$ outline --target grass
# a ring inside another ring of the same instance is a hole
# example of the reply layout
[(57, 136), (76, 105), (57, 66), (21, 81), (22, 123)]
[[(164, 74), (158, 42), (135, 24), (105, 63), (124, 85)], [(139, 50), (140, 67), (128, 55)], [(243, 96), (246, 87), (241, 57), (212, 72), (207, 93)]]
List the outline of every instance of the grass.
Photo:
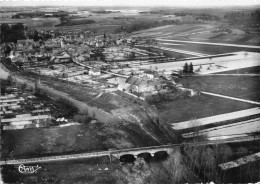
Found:
[(221, 98), (208, 96), (204, 95), (199, 95), (201, 96), (195, 96), (195, 97), (179, 99), (171, 101), (167, 101), (154, 104), (156, 107), (158, 111), (160, 120), (161, 120), (168, 123), (174, 123), (191, 120), (191, 119), (195, 119), (212, 116), (215, 115), (237, 111), (254, 107), (254, 105), (249, 104)]
[(219, 74), (260, 74), (260, 66), (255, 66), (257, 67), (251, 67), (245, 68), (234, 70), (227, 71), (223, 72), (219, 72)]
[(260, 101), (260, 84), (259, 86), (260, 81), (260, 77), (258, 76), (194, 76), (190, 77), (181, 78), (180, 83), (189, 88), (197, 89), (209, 92), (225, 95), (244, 99), (256, 101)]
[[(116, 178), (112, 174), (122, 167), (118, 164), (111, 164), (108, 157), (103, 157), (101, 158), (94, 158), (88, 159), (72, 161), (53, 162), (47, 163), (36, 163), (32, 165), (37, 165), (41, 167), (36, 174), (20, 174), (17, 168), (12, 166), (4, 166), (2, 171), (3, 177), (4, 182), (9, 183), (87, 183), (91, 184), (104, 183), (116, 183)], [(107, 168), (107, 170), (104, 169)]]

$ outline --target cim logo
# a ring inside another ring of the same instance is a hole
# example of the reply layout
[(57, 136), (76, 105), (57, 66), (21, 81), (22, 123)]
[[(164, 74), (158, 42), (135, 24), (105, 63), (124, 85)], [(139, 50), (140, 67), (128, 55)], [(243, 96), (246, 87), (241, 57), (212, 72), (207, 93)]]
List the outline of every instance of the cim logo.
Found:
[(37, 171), (42, 167), (37, 166), (39, 165), (33, 166), (26, 166), (22, 164), (18, 167), (18, 171), (23, 174), (30, 174), (37, 173)]

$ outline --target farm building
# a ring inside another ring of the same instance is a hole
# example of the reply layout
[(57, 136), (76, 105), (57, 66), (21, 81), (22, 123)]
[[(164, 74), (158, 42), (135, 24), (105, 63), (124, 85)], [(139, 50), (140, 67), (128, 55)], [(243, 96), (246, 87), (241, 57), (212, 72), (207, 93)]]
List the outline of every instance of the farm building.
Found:
[(118, 87), (119, 89), (124, 90), (129, 90), (131, 92), (139, 92), (137, 93), (149, 92), (156, 91), (157, 87), (161, 86), (159, 81), (152, 81), (145, 78), (141, 78), (137, 76), (130, 76), (125, 82), (124, 84), (120, 84)]

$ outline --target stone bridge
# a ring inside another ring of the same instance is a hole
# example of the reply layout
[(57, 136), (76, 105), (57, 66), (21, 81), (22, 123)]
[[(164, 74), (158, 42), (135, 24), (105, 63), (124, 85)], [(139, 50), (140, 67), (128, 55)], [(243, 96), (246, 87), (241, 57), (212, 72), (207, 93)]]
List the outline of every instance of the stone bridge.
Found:
[(102, 151), (96, 152), (92, 152), (76, 154), (65, 155), (51, 156), (33, 158), (21, 159), (14, 159), (12, 160), (8, 159), (4, 160), (0, 160), (0, 165), (11, 165), (20, 164), (39, 163), (55, 161), (70, 160), (82, 159), (87, 158), (91, 158), (109, 156), (111, 159), (111, 155), (112, 156), (120, 160), (122, 156), (129, 155), (134, 155), (132, 156), (137, 157), (143, 154), (149, 154), (152, 156), (156, 155), (156, 153), (163, 152), (170, 154), (171, 150), (178, 148), (181, 146), (202, 146), (209, 145), (222, 144), (238, 142), (244, 142), (260, 140), (260, 136), (246, 136), (248, 137), (244, 137), (227, 140), (221, 140), (209, 141), (193, 143), (171, 144), (167, 145), (155, 146), (147, 147), (133, 148), (117, 150)]
[(113, 150), (96, 152), (83, 153), (79, 154), (62, 155), (54, 156), (40, 157), (34, 158), (22, 159), (4, 160), (0, 161), (0, 165), (13, 165), (18, 164), (37, 163), (48, 162), (55, 161), (70, 160), (99, 157), (108, 156), (111, 158), (112, 156), (120, 160), (122, 156), (127, 155), (133, 155), (136, 159), (140, 154), (144, 154), (148, 153), (152, 156), (158, 152), (165, 152), (169, 154), (173, 147), (172, 145), (165, 145), (163, 146), (158, 146), (146, 147), (134, 148), (117, 150)]
[(136, 159), (139, 155), (144, 154), (149, 154), (153, 157), (156, 153), (160, 152), (164, 152), (168, 154), (172, 151), (173, 147), (169, 146), (165, 145), (167, 146), (161, 146), (145, 147), (139, 148), (127, 149), (111, 152), (110, 156), (113, 156), (119, 159), (123, 156), (126, 155), (133, 155)]

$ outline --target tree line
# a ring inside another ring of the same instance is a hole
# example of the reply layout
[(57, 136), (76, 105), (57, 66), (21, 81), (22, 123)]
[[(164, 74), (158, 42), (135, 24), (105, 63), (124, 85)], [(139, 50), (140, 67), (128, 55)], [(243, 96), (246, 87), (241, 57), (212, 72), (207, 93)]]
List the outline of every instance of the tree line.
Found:
[(76, 25), (87, 24), (91, 24), (95, 23), (95, 21), (91, 19), (87, 19), (75, 20), (70, 19), (68, 16), (64, 16), (60, 18), (61, 23), (55, 26), (71, 26)]
[(248, 22), (249, 20), (252, 21), (256, 21), (260, 20), (260, 11), (251, 12), (237, 11), (235, 12), (229, 12), (224, 15), (224, 19), (228, 20), (230, 22), (234, 22), (234, 23), (243, 21), (244, 23), (244, 21)]
[(25, 28), (23, 24), (21, 23), (14, 24), (10, 26), (9, 25), (4, 23), (5, 24), (1, 24), (1, 43), (8, 42), (15, 42), (16, 44), (17, 40), (19, 40), (26, 39), (25, 34)]
[(142, 30), (148, 29), (156, 27), (160, 27), (160, 26), (176, 24), (177, 22), (174, 20), (162, 20), (164, 21), (159, 21), (143, 22), (133, 23), (133, 24), (126, 26), (122, 26), (115, 30), (115, 33), (125, 32), (129, 33)]

